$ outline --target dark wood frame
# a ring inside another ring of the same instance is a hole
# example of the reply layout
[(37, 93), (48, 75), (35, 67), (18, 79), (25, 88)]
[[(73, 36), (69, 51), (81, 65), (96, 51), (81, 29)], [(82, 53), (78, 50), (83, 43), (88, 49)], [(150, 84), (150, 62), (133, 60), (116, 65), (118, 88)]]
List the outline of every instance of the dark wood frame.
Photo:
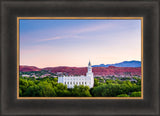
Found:
[[(59, 0), (61, 1), (55, 0), (20, 0), (22, 1), (14, 0), (1, 0), (2, 11), (1, 12), (1, 78), (1, 89), (0, 93), (1, 103), (0, 115), (99, 115), (155, 115), (159, 116), (159, 96), (160, 98), (159, 89), (159, 0), (153, 0), (152, 1), (146, 0), (113, 0), (115, 1), (109, 0)], [(79, 99), (46, 99), (40, 100), (36, 99), (32, 100), (17, 99), (16, 89), (17, 85), (17, 40), (17, 17), (143, 17), (143, 59), (143, 63), (144, 77), (143, 81), (144, 85), (144, 99)]]

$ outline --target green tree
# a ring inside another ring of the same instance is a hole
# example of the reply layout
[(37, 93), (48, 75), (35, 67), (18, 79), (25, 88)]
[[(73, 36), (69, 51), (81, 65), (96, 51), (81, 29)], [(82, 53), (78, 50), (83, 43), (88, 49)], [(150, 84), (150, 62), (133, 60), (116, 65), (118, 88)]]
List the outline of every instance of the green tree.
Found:
[(98, 79), (94, 78), (94, 87), (98, 86), (99, 84), (99, 83)]
[(126, 94), (119, 94), (121, 95), (117, 95), (117, 97), (130, 97)]
[(140, 91), (138, 92), (132, 92), (130, 96), (131, 97), (141, 97), (141, 92)]
[[(89, 88), (88, 86), (81, 85), (79, 86), (75, 85), (74, 88), (69, 89), (68, 90), (67, 85), (63, 85), (62, 83), (58, 83), (58, 78), (47, 77), (43, 78), (37, 78), (39, 79), (23, 77), (20, 76), (19, 81), (19, 96), (24, 97), (22, 96), (29, 97), (71, 97), (92, 97), (90, 96), (99, 97), (126, 97), (128, 96), (133, 97), (137, 97), (141, 96), (141, 92), (140, 94), (141, 88), (141, 79), (136, 77), (134, 79), (138, 80), (134, 82), (130, 82), (129, 80), (122, 81), (118, 79), (120, 78), (116, 78), (116, 80), (106, 79), (106, 83), (99, 81), (102, 78), (100, 77), (94, 78), (94, 86), (93, 88)], [(38, 73), (40, 72), (35, 72)], [(25, 73), (28, 74), (30, 73)]]
[(88, 86), (80, 85), (78, 87), (76, 84), (72, 90), (72, 96), (77, 97), (91, 97), (90, 90), (89, 92), (89, 87)]
[(22, 97), (23, 95), (22, 96), (22, 91), (23, 90), (19, 89), (19, 96)]

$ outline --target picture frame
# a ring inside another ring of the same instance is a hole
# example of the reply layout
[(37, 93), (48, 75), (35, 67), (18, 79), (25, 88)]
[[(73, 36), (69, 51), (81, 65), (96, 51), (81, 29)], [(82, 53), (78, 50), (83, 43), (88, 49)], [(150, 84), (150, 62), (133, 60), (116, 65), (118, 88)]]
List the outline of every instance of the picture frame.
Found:
[[(142, 0), (138, 1), (130, 0), (122, 1), (118, 0), (114, 1), (96, 0), (91, 1), (87, 0), (81, 1), (82, 0), (71, 1), (73, 0), (51, 1), (50, 0), (44, 1), (41, 0), (35, 1), (34, 0), (28, 1), (23, 0), (21, 1), (11, 0), (13, 1), (1, 1), (2, 6), (1, 19), (1, 34), (2, 32), (1, 41), (1, 51), (2, 49), (1, 56), (1, 115), (99, 115), (155, 115), (159, 116), (159, 49), (159, 29), (159, 22), (158, 18), (159, 14), (159, 0), (151, 1), (144, 1)], [(143, 99), (17, 99), (17, 51), (17, 17), (143, 17), (143, 65), (144, 77), (143, 81), (144, 85), (143, 88), (144, 92), (143, 95)]]
[[(17, 99), (143, 99), (143, 17), (17, 17)], [(31, 20), (61, 20), (61, 21), (64, 20), (91, 20), (89, 21), (94, 20), (115, 20), (113, 21), (120, 20), (124, 20), (122, 21), (131, 20), (135, 20), (140, 21), (140, 38), (141, 46), (140, 44), (141, 50), (140, 48), (141, 57), (140, 55), (141, 59), (140, 57), (141, 64), (140, 68), (141, 72), (141, 79), (140, 77), (141, 83), (141, 96), (139, 97), (92, 97), (94, 96), (90, 97), (72, 97), (74, 96), (70, 97), (23, 97), (19, 95), (19, 90), (20, 86), (19, 84), (20, 74), (19, 76), (20, 70), (20, 45), (21, 47), (20, 42), (20, 20), (26, 20), (24, 21)]]

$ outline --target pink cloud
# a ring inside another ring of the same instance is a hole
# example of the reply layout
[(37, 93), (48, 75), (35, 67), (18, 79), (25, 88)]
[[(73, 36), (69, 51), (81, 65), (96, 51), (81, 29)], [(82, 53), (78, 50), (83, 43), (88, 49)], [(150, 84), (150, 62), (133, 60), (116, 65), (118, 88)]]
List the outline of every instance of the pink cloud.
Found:
[(84, 37), (77, 35), (79, 34), (88, 32), (92, 32), (104, 29), (108, 30), (106, 29), (110, 29), (116, 26), (112, 24), (100, 24), (102, 25), (98, 25), (94, 26), (96, 25), (92, 26), (89, 26), (75, 30), (70, 30), (68, 33), (68, 34), (56, 36), (49, 38), (45, 39), (41, 39), (37, 41), (39, 42), (48, 41), (61, 39), (70, 38), (75, 38), (79, 39), (84, 38)]

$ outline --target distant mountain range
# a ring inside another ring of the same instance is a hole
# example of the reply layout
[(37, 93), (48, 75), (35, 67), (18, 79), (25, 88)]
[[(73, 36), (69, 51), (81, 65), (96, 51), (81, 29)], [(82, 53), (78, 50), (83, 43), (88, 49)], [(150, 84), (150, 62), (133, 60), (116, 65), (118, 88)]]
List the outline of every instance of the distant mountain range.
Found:
[(111, 64), (106, 64), (94, 65), (91, 67), (107, 67), (111, 66), (120, 67), (141, 67), (141, 63), (142, 62), (133, 60), (131, 61), (124, 61), (119, 63)]
[[(141, 76), (141, 62), (139, 61), (125, 61), (123, 62), (114, 64), (110, 64), (104, 65), (105, 64), (97, 65), (93, 65), (93, 72), (95, 76), (102, 76), (113, 75), (130, 76), (135, 76), (133, 75)], [(67, 67), (69, 66), (52, 67), (40, 68), (33, 66), (20, 66), (20, 72), (25, 72), (36, 71), (40, 71), (44, 70), (54, 73), (58, 74), (56, 73), (62, 72), (69, 75), (85, 75), (87, 71), (87, 67)]]

